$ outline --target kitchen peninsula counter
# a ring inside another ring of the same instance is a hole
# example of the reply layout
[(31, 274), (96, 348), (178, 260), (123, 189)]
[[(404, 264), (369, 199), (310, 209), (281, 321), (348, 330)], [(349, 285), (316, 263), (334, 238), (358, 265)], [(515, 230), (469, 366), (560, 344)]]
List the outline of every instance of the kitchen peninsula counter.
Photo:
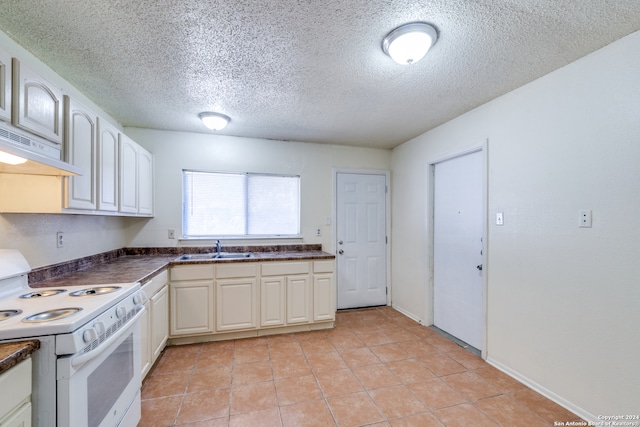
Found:
[(321, 245), (286, 245), (282, 246), (245, 246), (223, 247), (223, 252), (250, 252), (254, 255), (248, 258), (177, 260), (181, 255), (215, 253), (215, 247), (150, 248), (126, 248), (54, 265), (35, 269), (29, 275), (29, 285), (34, 288), (102, 285), (122, 283), (143, 282), (152, 278), (171, 265), (187, 265), (212, 263), (282, 261), (293, 260), (325, 260), (334, 259), (335, 255), (321, 251)]

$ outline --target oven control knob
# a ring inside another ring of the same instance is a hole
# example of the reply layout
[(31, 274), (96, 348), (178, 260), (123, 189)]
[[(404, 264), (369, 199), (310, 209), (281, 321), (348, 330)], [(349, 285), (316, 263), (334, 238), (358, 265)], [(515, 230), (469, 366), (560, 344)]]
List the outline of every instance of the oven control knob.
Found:
[(92, 342), (97, 339), (97, 334), (95, 329), (93, 328), (87, 328), (83, 333), (83, 339), (85, 343), (89, 343)]
[(118, 318), (122, 318), (126, 316), (126, 307), (122, 306), (120, 306), (116, 308), (116, 317)]
[(98, 336), (102, 335), (105, 331), (105, 327), (103, 322), (99, 321), (98, 320), (93, 326)]
[(137, 305), (142, 305), (146, 302), (147, 298), (145, 293), (143, 292), (137, 292), (133, 297), (133, 302)]

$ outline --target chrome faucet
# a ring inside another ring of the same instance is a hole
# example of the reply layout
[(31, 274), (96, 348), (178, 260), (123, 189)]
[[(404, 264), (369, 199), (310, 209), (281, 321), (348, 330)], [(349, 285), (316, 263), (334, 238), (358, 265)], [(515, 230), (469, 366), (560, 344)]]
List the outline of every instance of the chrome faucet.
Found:
[(221, 247), (220, 240), (217, 240), (216, 245), (217, 255), (219, 256), (221, 252)]

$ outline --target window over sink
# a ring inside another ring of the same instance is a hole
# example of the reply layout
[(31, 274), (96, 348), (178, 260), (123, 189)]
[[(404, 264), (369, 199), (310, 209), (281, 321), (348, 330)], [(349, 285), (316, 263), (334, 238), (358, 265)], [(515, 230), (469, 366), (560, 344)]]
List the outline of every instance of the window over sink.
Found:
[(229, 237), (281, 237), (300, 236), (300, 177), (295, 175), (280, 175), (249, 173), (229, 173), (183, 170), (183, 237), (188, 238)]

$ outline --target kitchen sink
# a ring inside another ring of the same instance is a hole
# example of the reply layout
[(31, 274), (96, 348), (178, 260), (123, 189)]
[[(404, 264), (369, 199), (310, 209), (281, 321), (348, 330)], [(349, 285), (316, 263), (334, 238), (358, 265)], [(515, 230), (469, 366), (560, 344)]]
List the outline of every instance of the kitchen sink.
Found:
[(255, 255), (251, 252), (244, 252), (240, 253), (228, 252), (213, 252), (215, 253), (193, 254), (185, 254), (180, 256), (177, 260), (192, 260), (225, 259), (236, 259), (251, 258)]
[(185, 254), (179, 257), (178, 260), (200, 260), (213, 259), (215, 258), (217, 254), (215, 253), (207, 253), (205, 254)]
[(234, 253), (226, 252), (223, 252), (215, 254), (215, 258), (220, 259), (236, 259), (247, 258), (251, 258), (255, 255), (251, 252)]

